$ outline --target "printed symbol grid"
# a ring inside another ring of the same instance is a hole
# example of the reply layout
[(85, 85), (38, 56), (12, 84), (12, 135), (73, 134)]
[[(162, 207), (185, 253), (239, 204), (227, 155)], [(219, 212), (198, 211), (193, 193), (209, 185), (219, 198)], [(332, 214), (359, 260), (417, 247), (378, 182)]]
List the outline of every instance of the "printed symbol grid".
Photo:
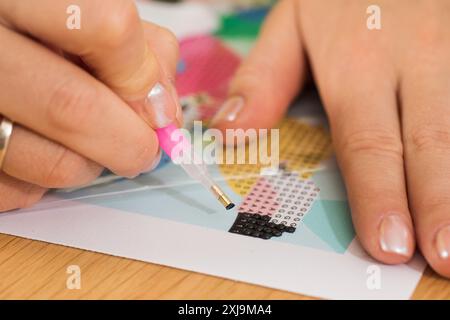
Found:
[[(315, 126), (301, 122), (297, 120), (288, 118), (283, 120), (280, 125), (280, 162), (286, 163), (286, 170), (299, 172), (302, 179), (309, 179), (312, 175), (313, 170), (317, 168), (321, 161), (329, 157), (332, 152), (331, 139), (327, 130), (320, 126)], [(232, 189), (241, 196), (246, 196), (258, 179), (253, 177), (259, 175), (263, 166), (258, 164), (232, 164), (220, 165), (220, 169), (227, 178), (227, 182)], [(250, 176), (249, 178), (241, 179), (231, 177)], [(248, 160), (248, 145), (245, 152)]]
[(238, 209), (239, 213), (254, 213), (262, 215), (267, 215), (271, 217), (270, 222), (277, 224), (281, 224), (296, 228), (300, 224), (304, 217), (310, 210), (320, 191), (311, 179), (299, 179), (297, 173), (293, 172), (285, 172), (280, 175), (260, 178), (254, 185)]
[(269, 215), (279, 209), (279, 203), (277, 203), (276, 199), (278, 195), (270, 182), (264, 177), (262, 177), (255, 183), (249, 193), (243, 201), (238, 210), (239, 212), (248, 213), (255, 213), (263, 215)]
[(284, 232), (291, 233), (295, 232), (295, 228), (281, 224), (277, 224), (270, 221), (270, 216), (266, 215), (255, 214), (245, 213), (239, 213), (233, 225), (228, 232), (242, 235), (254, 237), (266, 240), (270, 239), (273, 237), (280, 237)]

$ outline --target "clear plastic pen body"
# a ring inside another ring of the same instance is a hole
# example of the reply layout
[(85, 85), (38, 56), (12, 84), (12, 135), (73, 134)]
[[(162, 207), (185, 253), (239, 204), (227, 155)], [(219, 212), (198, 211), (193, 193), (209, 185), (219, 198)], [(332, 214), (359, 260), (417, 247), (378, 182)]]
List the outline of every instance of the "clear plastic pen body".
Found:
[(180, 165), (189, 176), (200, 183), (213, 194), (214, 197), (228, 210), (234, 207), (233, 203), (219, 187), (215, 183), (209, 175), (207, 168), (201, 160), (202, 159), (196, 159), (197, 156), (190, 142), (176, 126), (172, 124), (166, 127), (158, 129), (156, 131), (161, 148), (167, 153), (176, 164)]

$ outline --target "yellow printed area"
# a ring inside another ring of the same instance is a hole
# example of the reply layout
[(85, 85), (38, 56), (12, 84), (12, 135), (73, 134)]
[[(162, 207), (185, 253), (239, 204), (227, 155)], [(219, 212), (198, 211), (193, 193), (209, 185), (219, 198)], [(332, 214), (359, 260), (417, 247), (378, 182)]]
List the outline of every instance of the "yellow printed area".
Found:
[[(299, 172), (299, 178), (306, 179), (311, 177), (314, 169), (318, 167), (319, 163), (330, 156), (332, 151), (330, 135), (326, 129), (321, 126), (315, 126), (304, 123), (294, 119), (287, 118), (280, 123), (280, 164), (285, 166), (286, 170)], [(258, 164), (236, 164), (232, 165), (219, 165), (220, 170), (227, 179), (228, 184), (237, 193), (243, 196), (247, 195), (255, 182), (259, 177), (262, 165)], [(246, 148), (246, 156), (248, 160), (248, 145)]]

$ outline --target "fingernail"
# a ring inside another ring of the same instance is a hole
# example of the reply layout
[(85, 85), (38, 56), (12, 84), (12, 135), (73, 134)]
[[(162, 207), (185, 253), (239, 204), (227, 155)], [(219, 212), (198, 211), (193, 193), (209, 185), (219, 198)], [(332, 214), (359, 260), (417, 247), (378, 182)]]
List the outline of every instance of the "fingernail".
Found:
[(225, 102), (220, 109), (213, 118), (211, 122), (212, 125), (217, 124), (221, 122), (232, 122), (236, 120), (240, 112), (244, 106), (245, 102), (244, 98), (240, 96), (234, 96), (225, 101)]
[(158, 166), (160, 162), (162, 157), (162, 152), (160, 148), (154, 160), (149, 167), (142, 171), (144, 172), (141, 173), (147, 173), (153, 171)]
[(448, 259), (450, 256), (450, 225), (444, 227), (439, 230), (436, 236), (436, 243), (435, 243), (437, 251), (441, 259)]
[(410, 232), (408, 227), (402, 218), (397, 215), (389, 215), (384, 217), (380, 225), (380, 244), (381, 248), (384, 252), (397, 254), (407, 256), (409, 255), (409, 242)]
[(177, 111), (173, 109), (179, 107), (179, 102), (174, 97), (174, 93), (175, 89), (171, 87), (174, 85), (168, 83), (163, 85), (161, 82), (156, 83), (147, 96), (145, 100), (146, 112), (149, 118), (149, 122), (155, 127), (159, 128), (164, 127), (174, 122), (176, 112)]

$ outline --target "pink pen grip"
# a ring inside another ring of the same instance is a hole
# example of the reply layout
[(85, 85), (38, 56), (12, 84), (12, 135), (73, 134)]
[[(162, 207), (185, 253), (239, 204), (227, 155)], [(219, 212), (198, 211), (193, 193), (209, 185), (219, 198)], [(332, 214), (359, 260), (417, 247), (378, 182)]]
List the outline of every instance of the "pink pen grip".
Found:
[(156, 133), (159, 141), (160, 146), (173, 161), (173, 157), (175, 157), (180, 154), (173, 152), (176, 146), (184, 152), (188, 152), (191, 148), (191, 143), (178, 128), (173, 124), (171, 124), (162, 128), (156, 129)]

